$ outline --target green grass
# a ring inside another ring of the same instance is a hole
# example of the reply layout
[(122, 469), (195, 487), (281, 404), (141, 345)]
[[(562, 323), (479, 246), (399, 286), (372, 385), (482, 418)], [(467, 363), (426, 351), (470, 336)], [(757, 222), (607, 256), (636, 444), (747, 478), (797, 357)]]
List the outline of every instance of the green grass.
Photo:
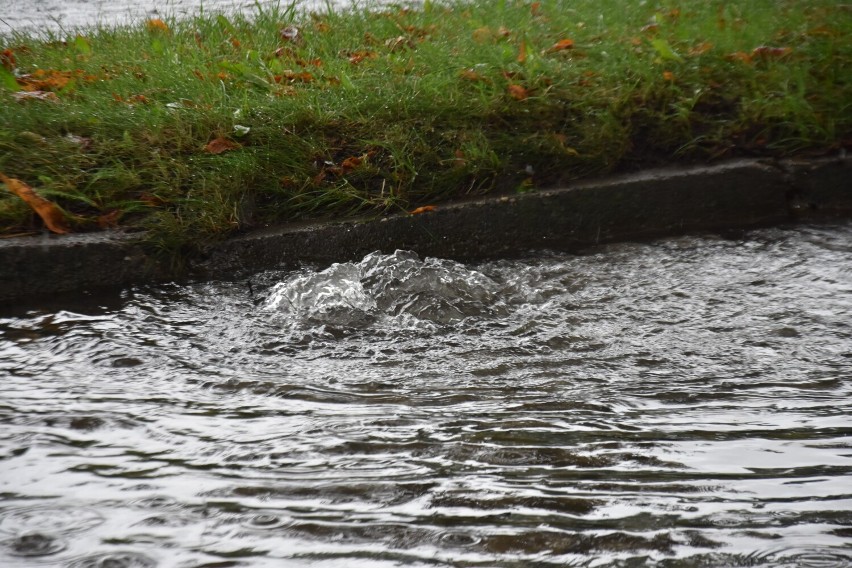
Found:
[[(388, 6), (303, 14), (291, 6), (226, 17), (214, 14), (167, 22), (168, 31), (151, 25), (82, 31), (78, 37), (14, 34), (0, 38), (0, 51), (10, 49), (17, 65), (0, 70), (0, 172), (23, 181), (64, 209), (77, 232), (112, 225), (147, 229), (148, 243), (169, 252), (189, 251), (239, 230), (300, 219), (338, 218), (357, 213), (381, 214), (488, 192), (529, 191), (592, 175), (669, 163), (703, 162), (739, 156), (818, 155), (850, 146), (852, 129), (852, 8), (832, 1), (765, 0), (632, 2), (589, 0), (527, 2), (474, 0), (465, 2), (425, 2), (417, 10)], [(0, 235), (39, 230), (41, 222), (19, 198), (5, 191), (0, 196)], [(17, 101), (14, 95), (39, 68), (55, 93), (56, 101)], [(219, 155), (205, 151), (206, 144), (222, 137), (240, 145)], [(281, 36), (287, 25), (300, 30), (296, 42)], [(570, 38), (572, 47), (553, 51), (552, 46)], [(763, 45), (783, 50), (756, 52)]]

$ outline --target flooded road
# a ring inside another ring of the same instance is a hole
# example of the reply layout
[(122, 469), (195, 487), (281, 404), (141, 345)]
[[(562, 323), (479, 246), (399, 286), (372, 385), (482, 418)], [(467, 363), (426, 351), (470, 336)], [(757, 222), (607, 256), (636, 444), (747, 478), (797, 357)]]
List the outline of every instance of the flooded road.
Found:
[[(143, 21), (149, 18), (180, 18), (198, 15), (201, 10), (208, 13), (228, 13), (241, 12), (247, 14), (253, 13), (259, 8), (267, 8), (278, 5), (285, 7), (294, 3), (280, 0), (167, 0), (161, 1), (139, 0), (0, 0), (0, 35), (13, 32), (60, 33), (95, 25), (110, 26)], [(302, 0), (295, 3), (305, 10), (325, 8), (327, 3), (314, 0)], [(331, 2), (330, 5), (345, 5), (340, 2)]]
[(250, 281), (136, 289), (81, 305), (7, 311), (0, 327), (0, 565), (28, 567), (421, 566), (472, 567), (829, 567), (852, 565), (852, 224), (755, 231), (742, 238), (692, 237), (601, 247), (580, 255), (541, 253), (521, 259), (466, 265), (399, 252), (330, 267), (258, 274)]

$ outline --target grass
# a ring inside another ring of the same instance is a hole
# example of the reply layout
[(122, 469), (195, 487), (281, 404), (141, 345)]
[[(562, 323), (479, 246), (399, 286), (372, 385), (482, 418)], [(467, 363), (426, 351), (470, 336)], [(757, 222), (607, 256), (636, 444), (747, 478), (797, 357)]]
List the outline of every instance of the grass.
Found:
[[(852, 8), (832, 1), (765, 0), (620, 2), (616, 0), (468, 1), (425, 1), (415, 8), (386, 5), (303, 13), (291, 4), (240, 15), (201, 14), (191, 19), (141, 22), (133, 27), (87, 29), (75, 34), (13, 34), (0, 37), (0, 172), (27, 183), (62, 209), (76, 232), (115, 226), (145, 229), (148, 244), (171, 254), (190, 252), (235, 232), (271, 223), (391, 212), (491, 192), (529, 191), (588, 176), (674, 162), (704, 162), (739, 156), (820, 155), (849, 147), (852, 132)], [(0, 193), (0, 235), (39, 231), (40, 219), (16, 195)], [(47, 92), (44, 100), (19, 99), (22, 90)]]

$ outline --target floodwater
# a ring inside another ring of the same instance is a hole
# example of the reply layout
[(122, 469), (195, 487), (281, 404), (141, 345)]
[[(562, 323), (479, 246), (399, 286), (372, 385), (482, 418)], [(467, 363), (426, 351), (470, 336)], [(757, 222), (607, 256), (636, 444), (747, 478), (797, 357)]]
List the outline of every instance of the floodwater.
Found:
[(190, 17), (199, 14), (201, 10), (210, 13), (238, 13), (253, 14), (258, 8), (265, 9), (275, 6), (285, 8), (295, 3), (301, 10), (324, 9), (329, 5), (350, 5), (350, 2), (309, 0), (286, 1), (282, 0), (69, 0), (0, 0), (0, 36), (12, 32), (61, 33), (95, 25), (110, 26), (142, 21), (149, 18)]
[(70, 306), (7, 310), (0, 327), (0, 567), (336, 567), (852, 567), (852, 224), (758, 230), (738, 237), (703, 236), (604, 246), (578, 255), (539, 252), (520, 259), (465, 265), (398, 252), (333, 266), (261, 273), (248, 281), (140, 288)]

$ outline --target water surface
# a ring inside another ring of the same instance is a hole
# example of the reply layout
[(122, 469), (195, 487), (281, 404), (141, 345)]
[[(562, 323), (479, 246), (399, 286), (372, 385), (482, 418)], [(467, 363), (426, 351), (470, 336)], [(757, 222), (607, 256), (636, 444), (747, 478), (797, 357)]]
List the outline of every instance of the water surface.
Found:
[(514, 567), (587, 566), (626, 567), (852, 567), (852, 224), (760, 230), (735, 239), (709, 236), (600, 247), (581, 255), (537, 253), (521, 259), (467, 265), (405, 253), (369, 256), (358, 263), (259, 274), (249, 281), (141, 288), (79, 304), (16, 310), (0, 320), (0, 565), (25, 567), (378, 566)]

